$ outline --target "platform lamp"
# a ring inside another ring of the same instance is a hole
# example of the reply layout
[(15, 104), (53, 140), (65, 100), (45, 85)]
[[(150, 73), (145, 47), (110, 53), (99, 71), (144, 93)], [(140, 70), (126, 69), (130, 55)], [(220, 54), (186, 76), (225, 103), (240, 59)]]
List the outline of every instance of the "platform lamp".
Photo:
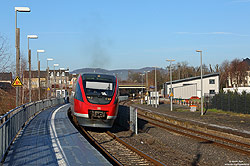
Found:
[(55, 64), (53, 65), (54, 67), (54, 97), (56, 97), (56, 76), (55, 67), (58, 67), (59, 65), (60, 64)]
[(28, 83), (29, 87), (29, 102), (31, 102), (31, 88), (32, 90), (31, 81), (31, 50), (29, 48), (29, 39), (38, 39), (38, 36), (36, 35), (27, 35), (28, 45), (28, 56), (29, 70), (29, 85)]
[[(69, 78), (69, 68), (67, 68), (67, 70), (65, 72), (65, 88), (67, 91), (67, 82), (68, 80), (66, 74), (66, 72)], [(65, 90), (65, 92), (66, 92), (66, 91)], [(66, 96), (66, 93), (65, 94)]]
[(200, 59), (201, 65), (200, 63), (201, 75), (201, 117), (203, 114), (203, 81), (202, 66), (202, 50), (197, 50), (195, 51), (200, 53)]
[(49, 61), (53, 61), (53, 58), (47, 58), (47, 90), (46, 89), (47, 93), (47, 100), (49, 97), (49, 92), (48, 91), (50, 91), (49, 86), (50, 88), (49, 77), (49, 67), (48, 63)]
[[(15, 40), (16, 56), (16, 76), (20, 76), (20, 28), (17, 28), (17, 13), (20, 12), (29, 12), (31, 11), (29, 7), (15, 7)], [(20, 88), (18, 87), (16, 87), (16, 107), (20, 105)]]
[(44, 50), (37, 50), (37, 54), (38, 68), (38, 100), (42, 99), (41, 98), (40, 92), (41, 94), (40, 89), (40, 66), (39, 53), (43, 53), (46, 51)]
[(170, 80), (171, 88), (170, 86), (171, 91), (170, 89), (171, 94), (170, 92), (171, 107), (171, 111), (173, 111), (173, 94), (172, 81), (172, 62), (176, 61), (173, 59), (172, 60), (168, 59), (166, 61), (170, 62)]
[(151, 71), (144, 71), (146, 74), (146, 89), (147, 101), (149, 100), (148, 93), (148, 73)]
[(58, 69), (60, 70), (60, 75), (61, 85), (60, 83), (61, 96), (62, 98), (62, 70), (66, 70), (63, 68)]
[(142, 89), (141, 93), (142, 91), (141, 96), (141, 104), (143, 104), (143, 78), (145, 74), (140, 74), (142, 77)]
[(157, 108), (157, 79), (156, 72), (157, 68), (160, 68), (156, 66), (155, 67), (155, 108)]

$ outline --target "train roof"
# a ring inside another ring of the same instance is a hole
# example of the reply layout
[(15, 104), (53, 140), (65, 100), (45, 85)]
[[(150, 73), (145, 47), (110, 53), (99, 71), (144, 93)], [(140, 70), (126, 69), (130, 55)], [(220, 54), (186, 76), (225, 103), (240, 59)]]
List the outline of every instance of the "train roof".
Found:
[(83, 80), (93, 81), (96, 80), (101, 81), (114, 82), (116, 81), (116, 77), (113, 75), (106, 74), (96, 73), (83, 73), (85, 74), (81, 74)]

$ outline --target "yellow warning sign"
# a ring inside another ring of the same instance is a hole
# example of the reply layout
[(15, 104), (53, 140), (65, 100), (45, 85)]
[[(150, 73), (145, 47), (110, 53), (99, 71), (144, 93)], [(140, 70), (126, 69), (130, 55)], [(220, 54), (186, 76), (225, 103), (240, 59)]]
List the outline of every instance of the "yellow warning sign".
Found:
[(50, 88), (47, 88), (47, 91), (50, 91)]
[(171, 93), (170, 96), (173, 97), (173, 93)]
[(23, 85), (19, 77), (17, 76), (12, 83), (12, 86), (15, 87), (19, 87), (23, 86)]

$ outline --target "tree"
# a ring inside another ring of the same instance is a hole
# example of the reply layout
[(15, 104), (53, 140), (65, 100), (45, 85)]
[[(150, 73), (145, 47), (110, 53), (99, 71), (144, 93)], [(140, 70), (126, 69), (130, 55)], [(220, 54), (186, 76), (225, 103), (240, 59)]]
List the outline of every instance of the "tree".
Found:
[(235, 84), (237, 87), (241, 85), (244, 86), (246, 82), (245, 78), (247, 73), (248, 67), (247, 63), (236, 58), (236, 59), (233, 60), (230, 64), (230, 68), (229, 72), (231, 80), (231, 82)]
[(219, 82), (220, 88), (223, 89), (224, 87), (228, 87), (228, 81), (231, 81), (231, 78), (229, 76), (230, 66), (230, 62), (227, 60), (223, 61), (222, 63), (218, 68), (219, 74), (220, 72)]
[(0, 35), (0, 72), (7, 72), (10, 68), (10, 63), (11, 65), (10, 58), (11, 57), (8, 49), (7, 42), (6, 38)]
[(128, 74), (128, 81), (134, 83), (142, 83), (142, 79), (140, 74), (142, 73), (134, 72), (129, 71)]

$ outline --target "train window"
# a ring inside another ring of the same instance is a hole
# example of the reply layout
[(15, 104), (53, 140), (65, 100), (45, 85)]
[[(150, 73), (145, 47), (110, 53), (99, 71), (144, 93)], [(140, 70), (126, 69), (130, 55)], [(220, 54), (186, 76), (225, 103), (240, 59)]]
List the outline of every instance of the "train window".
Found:
[(75, 93), (75, 97), (74, 98), (80, 101), (84, 102), (83, 99), (82, 94), (79, 83), (77, 83)]
[(112, 90), (113, 84), (114, 83), (102, 82), (94, 82), (86, 81), (86, 88), (90, 89), (94, 89), (107, 90)]

